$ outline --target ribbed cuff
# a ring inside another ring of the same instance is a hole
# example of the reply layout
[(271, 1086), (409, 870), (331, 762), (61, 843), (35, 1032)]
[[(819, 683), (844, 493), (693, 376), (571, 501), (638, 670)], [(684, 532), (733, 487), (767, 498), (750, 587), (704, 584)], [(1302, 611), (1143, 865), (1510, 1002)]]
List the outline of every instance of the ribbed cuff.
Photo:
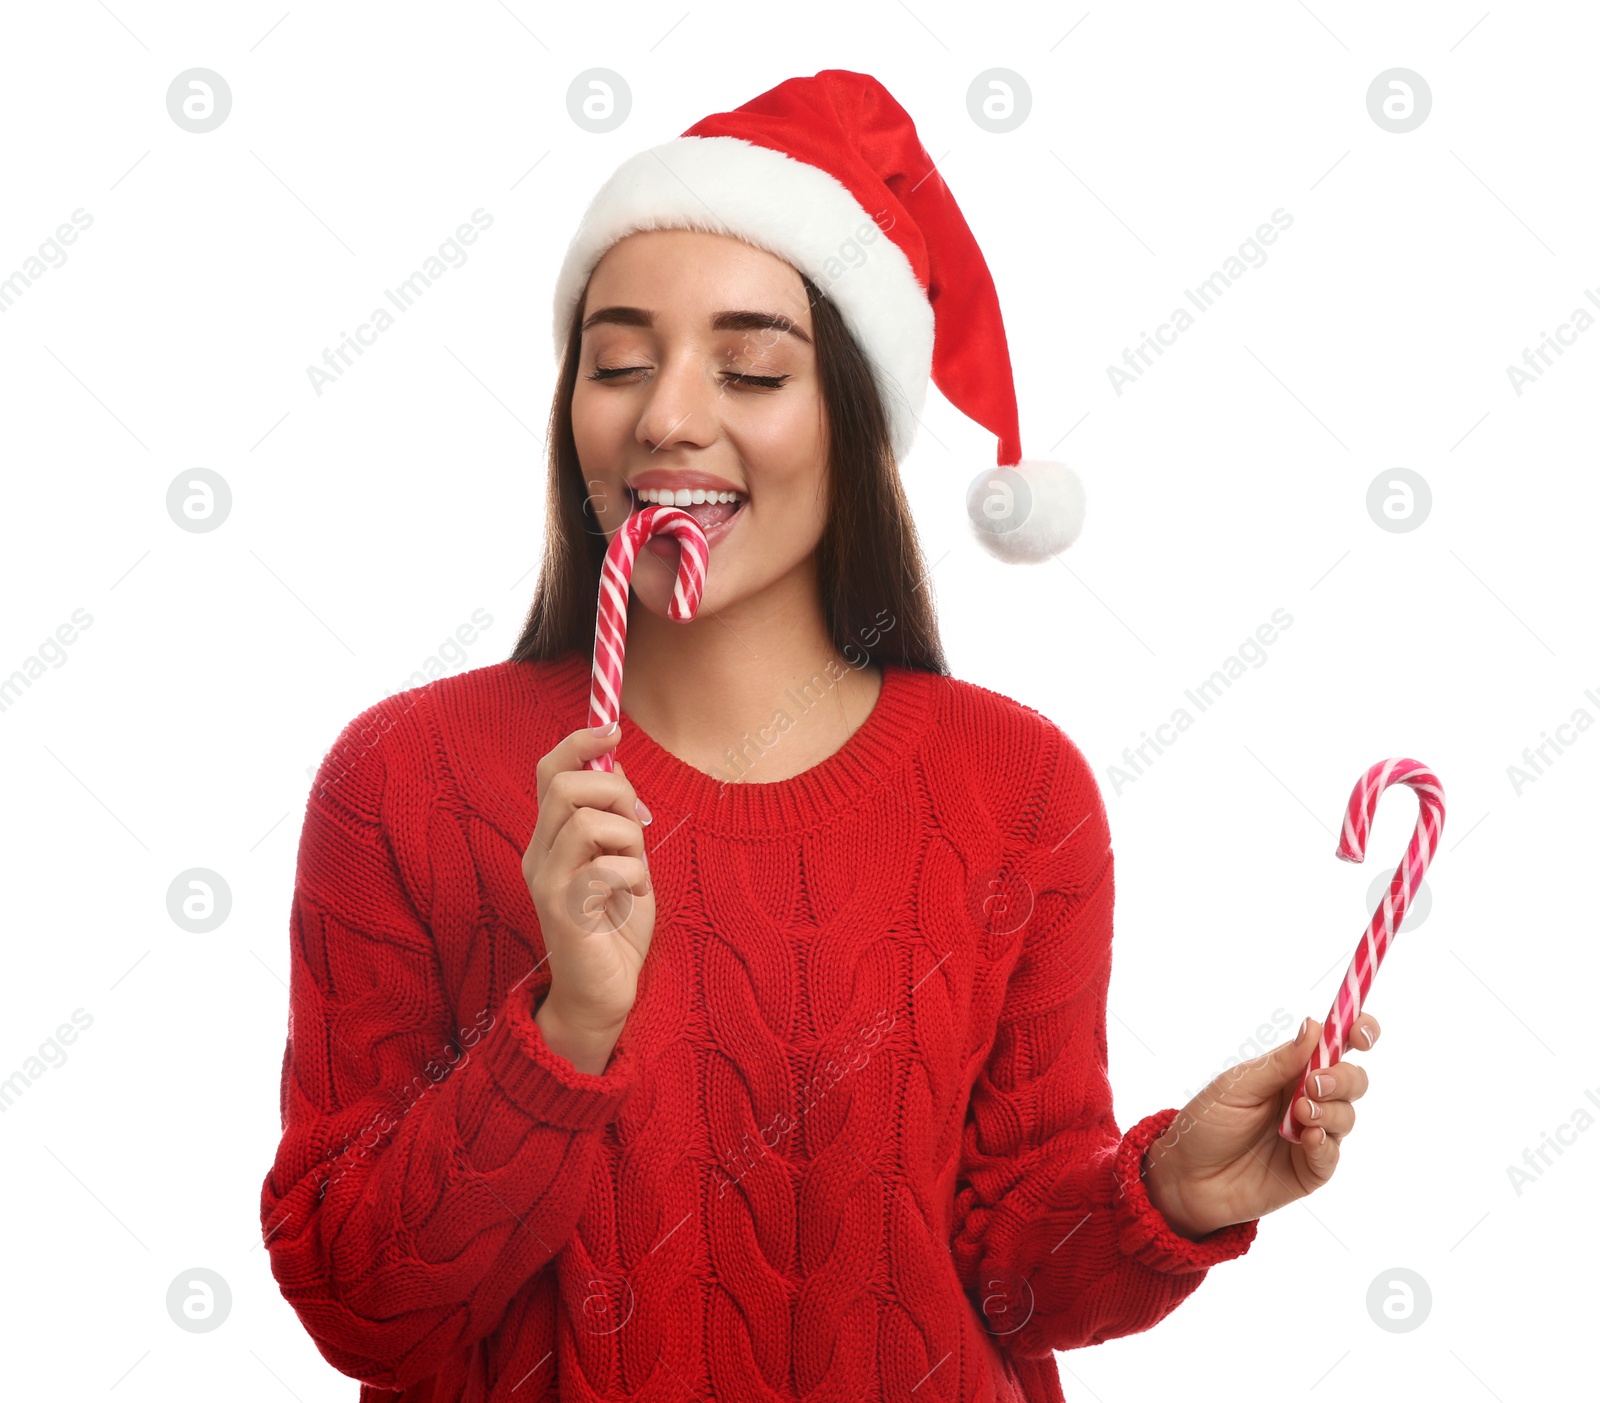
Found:
[(1180, 1113), (1174, 1107), (1147, 1116), (1126, 1132), (1115, 1156), (1115, 1175), (1119, 1190), (1114, 1207), (1119, 1229), (1121, 1251), (1154, 1269), (1177, 1273), (1207, 1270), (1217, 1263), (1244, 1255), (1255, 1237), (1260, 1218), (1226, 1226), (1195, 1240), (1178, 1235), (1150, 1199), (1140, 1171), (1143, 1157), (1154, 1141), (1162, 1136)]
[(479, 1052), (500, 1087), (530, 1118), (575, 1130), (595, 1128), (613, 1119), (636, 1082), (636, 1061), (625, 1029), (603, 1074), (579, 1072), (570, 1061), (549, 1048), (535, 1019), (534, 1001), (544, 990), (526, 986), (512, 991), (502, 1007), (500, 1022), (485, 1038)]

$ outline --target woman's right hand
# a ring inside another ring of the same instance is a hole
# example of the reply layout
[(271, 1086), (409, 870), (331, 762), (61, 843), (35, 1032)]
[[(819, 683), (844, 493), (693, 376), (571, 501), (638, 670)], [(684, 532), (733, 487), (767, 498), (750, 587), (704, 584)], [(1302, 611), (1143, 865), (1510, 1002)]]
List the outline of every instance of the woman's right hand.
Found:
[(641, 807), (620, 763), (609, 773), (588, 768), (586, 762), (617, 745), (618, 731), (602, 737), (587, 726), (566, 736), (537, 765), (538, 818), (521, 865), (542, 931), (552, 982), (536, 1017), (552, 1049), (570, 1058), (580, 1070), (601, 1071), (636, 997), (638, 978), (654, 932), (656, 904), (645, 861)]

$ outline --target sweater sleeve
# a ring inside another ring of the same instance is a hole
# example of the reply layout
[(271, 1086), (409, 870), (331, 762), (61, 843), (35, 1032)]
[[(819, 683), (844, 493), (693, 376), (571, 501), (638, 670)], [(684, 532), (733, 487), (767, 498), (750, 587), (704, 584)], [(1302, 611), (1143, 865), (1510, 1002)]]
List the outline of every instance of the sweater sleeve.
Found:
[[(561, 1250), (581, 1212), (604, 1131), (635, 1082), (626, 1031), (603, 1075), (580, 1072), (546, 1045), (532, 1015), (549, 975), (514, 988), (498, 1007), (459, 1017), (449, 1006), (430, 929), (411, 901), (383, 813), (402, 814), (404, 832), (428, 833), (427, 814), (405, 806), (432, 802), (426, 784), (403, 760), (385, 761), (382, 744), (351, 739), (370, 711), (351, 723), (322, 766), (307, 807), (298, 854), (290, 921), (290, 1020), (280, 1088), (281, 1140), (260, 1196), (260, 1217), (274, 1278), (326, 1360), (341, 1373), (393, 1390), (436, 1374), (447, 1357), (492, 1333), (514, 1294)], [(428, 850), (415, 859), (427, 870), (444, 865), (443, 855)], [(460, 877), (469, 898), (478, 890), (470, 871)], [(433, 886), (454, 885), (443, 871), (433, 870)]]
[(1039, 770), (1049, 776), (1041, 832), (1019, 865), (1035, 896), (1004, 1000), (997, 1037), (971, 1096), (958, 1173), (952, 1253), (962, 1281), (995, 1341), (1018, 1358), (1037, 1358), (1152, 1328), (1198, 1287), (1211, 1265), (1244, 1254), (1260, 1220), (1226, 1226), (1196, 1241), (1178, 1236), (1150, 1201), (1140, 1174), (1142, 1153), (1178, 1116), (1174, 1107), (1149, 1115), (1122, 1134), (1113, 1118), (1106, 1027), (1114, 891), (1113, 858), (1105, 807), (1092, 771), (1071, 740), (1056, 729)]

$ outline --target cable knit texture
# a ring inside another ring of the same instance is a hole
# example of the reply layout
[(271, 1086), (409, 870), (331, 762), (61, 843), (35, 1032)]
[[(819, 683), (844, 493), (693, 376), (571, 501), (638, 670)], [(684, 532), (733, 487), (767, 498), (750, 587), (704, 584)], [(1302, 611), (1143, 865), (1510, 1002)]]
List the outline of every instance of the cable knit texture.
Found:
[[(537, 817), (537, 761), (587, 719), (590, 659), (572, 653), (557, 662), (486, 665), (380, 701), (346, 726), (320, 767), (304, 816), (290, 922), (290, 1023), (281, 1081), (282, 1138), (259, 1200), (264, 1238), (277, 1284), (330, 1365), (361, 1382), (360, 1403), (638, 1399), (781, 1400), (1062, 1403), (1052, 1353), (1151, 1328), (1197, 1288), (1211, 1266), (1248, 1250), (1256, 1220), (1185, 1240), (1153, 1208), (1138, 1174), (1142, 1153), (1178, 1114), (1166, 1108), (1120, 1132), (1113, 1116), (1106, 1034), (1114, 868), (1105, 806), (1091, 769), (1072, 741), (1039, 712), (974, 684), (889, 664), (877, 705), (841, 750), (785, 781), (724, 783), (664, 751), (625, 714), (617, 757), (655, 819), (645, 832), (659, 912), (636, 1003), (604, 1073), (585, 1074), (545, 1045), (533, 1015), (551, 980), (521, 861)], [(833, 701), (825, 674), (773, 702), (788, 718)], [(782, 719), (745, 751), (784, 744)]]

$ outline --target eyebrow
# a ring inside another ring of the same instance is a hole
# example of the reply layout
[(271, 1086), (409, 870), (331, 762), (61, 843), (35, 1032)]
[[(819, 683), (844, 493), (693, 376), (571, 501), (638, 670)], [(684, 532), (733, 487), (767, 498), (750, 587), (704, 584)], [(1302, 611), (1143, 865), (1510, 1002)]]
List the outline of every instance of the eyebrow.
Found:
[[(775, 330), (792, 335), (807, 345), (811, 344), (811, 338), (791, 319), (781, 314), (750, 310), (731, 310), (713, 314), (710, 323), (712, 331)], [(610, 324), (650, 328), (654, 326), (654, 312), (641, 308), (621, 305), (600, 308), (585, 318), (580, 330), (585, 331), (597, 325)]]

